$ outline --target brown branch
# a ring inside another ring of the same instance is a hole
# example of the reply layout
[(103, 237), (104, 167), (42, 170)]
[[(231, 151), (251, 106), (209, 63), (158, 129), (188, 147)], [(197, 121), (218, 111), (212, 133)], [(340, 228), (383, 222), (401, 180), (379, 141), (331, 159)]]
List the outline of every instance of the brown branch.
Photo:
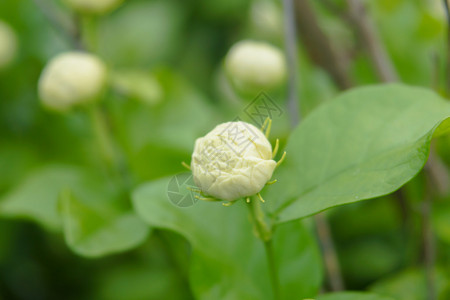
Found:
[(450, 189), (449, 184), (450, 180), (448, 171), (445, 165), (440, 158), (433, 150), (431, 147), (428, 160), (426, 165), (427, 171), (427, 175), (429, 176), (435, 191), (434, 191), (437, 195), (442, 196), (446, 195)]
[(301, 117), (301, 113), (299, 108), (298, 81), (299, 74), (298, 69), (298, 61), (297, 57), (298, 53), (297, 44), (296, 20), (295, 16), (293, 0), (283, 0), (284, 27), (285, 37), (286, 60), (288, 65), (288, 105), (291, 127), (294, 128), (300, 121)]
[(345, 89), (350, 88), (353, 84), (351, 79), (348, 74), (345, 62), (346, 60), (344, 56), (333, 47), (332, 43), (320, 27), (315, 13), (308, 0), (296, 0), (295, 4), (296, 22), (299, 35), (303, 45), (306, 51), (313, 62), (329, 73), (333, 80), (340, 89)]
[(381, 81), (386, 82), (398, 81), (398, 75), (388, 54), (381, 40), (374, 24), (367, 14), (366, 8), (360, 0), (346, 0), (349, 10), (346, 19), (351, 23), (363, 45), (367, 50), (372, 64), (377, 74)]
[(320, 241), (328, 278), (330, 287), (332, 291), (339, 291), (344, 290), (344, 284), (340, 267), (339, 261), (337, 257), (329, 226), (327, 221), (323, 213), (319, 213), (314, 216), (317, 228), (317, 233)]
[(76, 49), (81, 50), (84, 48), (81, 41), (78, 24), (69, 21), (70, 19), (62, 14), (54, 5), (45, 0), (32, 0), (50, 24), (53, 27), (55, 31), (59, 32), (62, 37), (67, 39), (72, 45)]
[(436, 191), (436, 183), (433, 178), (432, 169), (428, 163), (425, 169), (427, 177), (425, 178), (426, 182), (424, 198), (422, 205), (422, 224), (423, 246), (423, 261), (425, 269), (425, 273), (427, 290), (427, 300), (437, 300), (437, 293), (435, 283), (435, 272), (436, 248), (431, 219), (433, 197)]
[(446, 80), (445, 89), (447, 93), (447, 96), (450, 92), (450, 10), (448, 0), (443, 0), (444, 10), (446, 14), (447, 22), (447, 39), (446, 60), (446, 65), (445, 69), (446, 75)]

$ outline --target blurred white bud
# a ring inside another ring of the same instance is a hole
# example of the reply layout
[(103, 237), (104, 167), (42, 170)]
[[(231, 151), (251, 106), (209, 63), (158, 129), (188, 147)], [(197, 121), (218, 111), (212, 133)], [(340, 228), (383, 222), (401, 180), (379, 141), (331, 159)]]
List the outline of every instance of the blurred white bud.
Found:
[(250, 90), (269, 89), (280, 85), (286, 77), (286, 68), (285, 57), (281, 50), (267, 43), (245, 40), (234, 45), (229, 51), (226, 57), (225, 66), (228, 75), (235, 86), (240, 90)]
[(124, 0), (65, 0), (66, 3), (73, 9), (77, 11), (82, 13), (93, 14), (103, 14), (108, 12), (114, 9), (120, 5)]
[(122, 94), (126, 97), (135, 99), (149, 105), (153, 105), (159, 103), (163, 99), (164, 93), (163, 89), (161, 85), (157, 79), (149, 73), (144, 71), (134, 70), (129, 71), (115, 72), (111, 77), (112, 84), (117, 91)]
[(426, 3), (428, 7), (427, 11), (431, 13), (431, 15), (443, 23), (442, 25), (445, 25), (446, 17), (446, 12), (445, 7), (443, 1), (427, 1)]
[(95, 56), (87, 53), (79, 52), (68, 52), (59, 55), (52, 59), (47, 65), (41, 74), (38, 87), (39, 95), (44, 106), (59, 111), (66, 111), (76, 105), (86, 103), (97, 100), (106, 85), (107, 77), (107, 69), (103, 62)]
[(240, 198), (254, 195), (261, 191), (261, 190), (270, 179), (276, 166), (276, 162), (272, 158), (272, 148), (269, 142), (263, 133), (257, 128), (250, 123), (240, 122), (229, 122), (218, 125), (210, 132), (206, 136), (196, 139), (194, 151), (192, 157), (191, 168), (196, 185), (205, 193), (219, 199), (230, 201), (236, 200)]
[(11, 27), (7, 24), (1, 21), (0, 22), (0, 70), (6, 68), (14, 59), (16, 55), (17, 49), (17, 39), (15, 34)]
[(255, 30), (265, 35), (281, 36), (283, 28), (281, 11), (275, 3), (271, 1), (265, 1), (257, 0), (253, 2), (250, 12), (250, 17), (251, 23)]

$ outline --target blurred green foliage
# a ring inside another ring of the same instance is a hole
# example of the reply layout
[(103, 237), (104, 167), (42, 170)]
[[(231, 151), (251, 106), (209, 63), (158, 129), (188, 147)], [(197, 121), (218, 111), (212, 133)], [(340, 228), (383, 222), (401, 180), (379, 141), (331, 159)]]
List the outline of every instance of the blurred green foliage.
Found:
[[(11, 25), (20, 41), (16, 61), (7, 70), (0, 70), (0, 266), (0, 299), (194, 299), (270, 299), (271, 291), (261, 243), (255, 237), (241, 204), (226, 208), (201, 203), (187, 209), (177, 209), (165, 197), (168, 177), (182, 171), (181, 161), (189, 162), (194, 141), (220, 122), (240, 117), (249, 120), (242, 111), (256, 95), (240, 95), (231, 88), (223, 71), (223, 58), (234, 43), (245, 38), (263, 39), (283, 48), (281, 2), (267, 0), (272, 15), (264, 15), (264, 0), (128, 0), (117, 10), (105, 16), (82, 18), (83, 39), (90, 50), (104, 59), (113, 73), (111, 85), (100, 106), (112, 135), (119, 163), (115, 171), (106, 165), (88, 114), (82, 109), (63, 115), (48, 112), (40, 106), (37, 91), (39, 76), (47, 61), (56, 54), (73, 48), (69, 39), (53, 26), (35, 3), (48, 3), (56, 7), (67, 22), (74, 14), (58, 1), (5, 0), (0, 2), (0, 19)], [(422, 202), (426, 181), (421, 173), (402, 189), (405, 202), (392, 195), (336, 208), (327, 213), (347, 289), (372, 291), (379, 294), (348, 293), (320, 296), (320, 300), (357, 299), (426, 299), (426, 285), (423, 267), (424, 253), (422, 239)], [(392, 104), (386, 96), (361, 92), (345, 102), (348, 106), (327, 105), (313, 113), (316, 108), (334, 97), (338, 90), (329, 75), (313, 64), (300, 44), (300, 109), (312, 125), (294, 132), (299, 139), (289, 143), (293, 158), (309, 151), (308, 161), (293, 159), (277, 175), (280, 179), (303, 178), (304, 182), (318, 180), (314, 172), (334, 172), (333, 165), (316, 168), (325, 161), (323, 153), (304, 148), (313, 145), (329, 145), (338, 134), (330, 129), (348, 133), (352, 129), (363, 137), (370, 134), (356, 124), (333, 122), (332, 116), (342, 113), (342, 120), (372, 118), (376, 111), (394, 116), (414, 103), (401, 127), (384, 127), (393, 144), (400, 142), (413, 153), (419, 149), (426, 151), (434, 128), (448, 113), (448, 104), (434, 94), (420, 90), (402, 92), (393, 87), (390, 93), (402, 95)], [(381, 0), (366, 1), (388, 52), (403, 82), (433, 89), (444, 96), (445, 17), (439, 0)], [(281, 224), (275, 239), (283, 296), (287, 299), (313, 297), (321, 290), (327, 289), (323, 264), (311, 219)], [(358, 85), (377, 83), (377, 78), (368, 57), (346, 22), (317, 1), (315, 6), (322, 27), (335, 43), (354, 55), (348, 71)], [(436, 242), (436, 286), (439, 300), (450, 299), (450, 206), (447, 195), (436, 197), (432, 218)], [(330, 202), (298, 202), (297, 208), (289, 210), (281, 221), (303, 217), (335, 205), (351, 202), (348, 198), (332, 199), (331, 195), (355, 188), (354, 175), (333, 186), (321, 185), (320, 196)], [(426, 160), (426, 152), (390, 179), (390, 188), (371, 194), (380, 177), (387, 178), (391, 173), (368, 179), (359, 187), (365, 194), (358, 194), (362, 199), (392, 192), (418, 172)], [(292, 197), (282, 197), (289, 192), (300, 192), (299, 185), (292, 181), (290, 187), (281, 180), (265, 196), (269, 210)], [(280, 137), (284, 146), (289, 135), (288, 113), (274, 119), (273, 137)], [(437, 152), (446, 166), (450, 165), (450, 137), (440, 137), (435, 142)], [(270, 97), (287, 112), (284, 102), (286, 91), (283, 87), (270, 93)], [(388, 153), (375, 163), (403, 163), (403, 152), (396, 156)], [(288, 169), (309, 163), (310, 167), (306, 173)], [(350, 147), (349, 152), (355, 151), (352, 141), (337, 142)], [(335, 0), (336, 8), (345, 9), (345, 1)], [(341, 164), (347, 161), (338, 157), (334, 161)], [(132, 198), (130, 190), (139, 185)]]

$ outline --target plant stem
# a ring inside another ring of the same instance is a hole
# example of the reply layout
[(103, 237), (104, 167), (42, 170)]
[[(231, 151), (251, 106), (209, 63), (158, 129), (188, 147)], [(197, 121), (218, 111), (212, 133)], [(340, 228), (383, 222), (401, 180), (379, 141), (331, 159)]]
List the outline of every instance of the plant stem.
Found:
[(422, 210), (423, 226), (423, 239), (424, 261), (426, 278), (427, 294), (427, 300), (437, 300), (437, 294), (435, 286), (435, 276), (434, 272), (435, 258), (435, 243), (431, 223), (432, 196), (430, 193), (430, 187), (428, 183), (427, 185)]
[(449, 93), (450, 95), (450, 10), (448, 0), (443, 0), (444, 11), (445, 11), (447, 22), (447, 28), (446, 35), (447, 33), (446, 53), (446, 61), (445, 72), (446, 76), (445, 81), (445, 90), (448, 96)]
[(91, 124), (94, 136), (98, 146), (99, 152), (103, 159), (108, 172), (116, 181), (120, 183), (123, 188), (128, 191), (133, 187), (133, 178), (127, 167), (125, 160), (122, 153), (119, 150), (110, 129), (108, 125), (106, 114), (101, 109), (97, 102), (95, 103), (88, 108), (88, 112), (91, 120)]
[(78, 29), (75, 23), (66, 21), (69, 19), (53, 5), (49, 1), (43, 0), (32, 0), (45, 17), (53, 28), (69, 41), (75, 49), (81, 50), (84, 48), (78, 36)]
[(298, 52), (297, 45), (297, 37), (294, 5), (293, 0), (283, 0), (285, 43), (286, 60), (288, 66), (288, 106), (291, 122), (294, 127), (300, 120), (301, 115), (299, 107), (298, 86), (298, 77), (299, 79), (297, 52)]
[(353, 81), (347, 71), (347, 64), (348, 58), (344, 55), (342, 50), (332, 43), (332, 42), (322, 29), (320, 26), (319, 21), (309, 0), (295, 0), (295, 8), (297, 29), (304, 48), (311, 60), (317, 65), (328, 72), (333, 80), (340, 89), (344, 90), (353, 86)]
[(100, 152), (105, 162), (109, 169), (117, 169), (118, 165), (118, 161), (113, 141), (108, 128), (105, 116), (97, 104), (93, 104), (89, 109), (89, 113), (91, 120), (92, 128), (97, 141)]
[(360, 40), (368, 52), (370, 60), (379, 78), (384, 82), (389, 82), (398, 81), (398, 75), (394, 66), (381, 40), (374, 24), (367, 14), (365, 5), (359, 0), (346, 0), (349, 11), (348, 16), (352, 26), (356, 31)]
[(255, 197), (253, 197), (250, 202), (247, 206), (249, 209), (256, 236), (261, 239), (264, 244), (265, 252), (267, 260), (269, 270), (269, 274), (272, 287), (273, 291), (274, 299), (280, 299), (280, 284), (274, 252), (273, 248), (272, 237), (272, 229), (266, 222), (264, 213), (261, 207), (260, 201)]
[(274, 294), (274, 299), (280, 299), (280, 297), (279, 278), (275, 261), (272, 239), (269, 240), (264, 242), (265, 251), (266, 253), (267, 261), (269, 268), (269, 272)]
[(330, 287), (332, 291), (339, 291), (344, 290), (344, 285), (339, 262), (336, 253), (333, 241), (331, 235), (329, 225), (323, 214), (321, 213), (314, 216), (314, 217), (317, 228), (317, 232), (321, 246), (325, 264)]
[(423, 260), (425, 271), (427, 290), (427, 300), (433, 300), (437, 299), (437, 292), (435, 283), (436, 279), (435, 273), (436, 253), (436, 248), (435, 239), (432, 226), (432, 216), (433, 198), (437, 196), (441, 196), (446, 194), (446, 189), (440, 188), (439, 174), (434, 172), (436, 170), (431, 163), (435, 158), (434, 148), (431, 144), (429, 160), (425, 166), (425, 186), (424, 197), (422, 205), (422, 223), (423, 245), (423, 253), (424, 255)]

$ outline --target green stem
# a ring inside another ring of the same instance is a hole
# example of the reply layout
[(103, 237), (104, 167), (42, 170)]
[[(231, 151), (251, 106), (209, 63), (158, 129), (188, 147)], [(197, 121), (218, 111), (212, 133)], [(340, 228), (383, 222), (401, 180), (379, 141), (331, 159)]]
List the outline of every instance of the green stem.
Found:
[(277, 268), (276, 266), (274, 253), (272, 239), (271, 239), (267, 241), (264, 241), (265, 250), (268, 264), (269, 268), (269, 272), (274, 294), (274, 299), (280, 299), (280, 295), (279, 278)]
[(121, 185), (126, 190), (131, 190), (133, 183), (133, 179), (126, 166), (126, 164), (114, 141), (114, 139), (108, 126), (105, 114), (100, 108), (98, 104), (95, 104), (88, 108), (95, 139), (98, 145), (99, 152), (103, 159), (106, 166), (107, 171), (115, 181)]
[(98, 144), (99, 150), (109, 170), (117, 170), (119, 165), (113, 141), (108, 128), (107, 124), (106, 119), (103, 113), (100, 109), (98, 105), (94, 104), (89, 109), (89, 113), (91, 120), (92, 127), (96, 140)]
[(123, 154), (118, 147), (107, 123), (106, 115), (97, 103), (95, 103), (88, 108), (91, 121), (92, 127), (96, 141), (98, 144), (99, 152), (103, 159), (108, 172), (124, 189), (129, 191), (133, 186), (134, 179), (128, 169), (126, 161)]
[(273, 288), (274, 299), (280, 299), (280, 283), (276, 265), (274, 252), (273, 248), (272, 237), (272, 229), (266, 222), (264, 213), (261, 207), (260, 201), (255, 197), (253, 197), (248, 205), (250, 212), (252, 221), (254, 226), (254, 230), (257, 237), (263, 241), (265, 250), (269, 271), (270, 280)]
[(98, 21), (97, 17), (93, 16), (79, 15), (75, 17), (78, 19), (79, 25), (83, 32), (83, 42), (88, 50), (93, 53), (97, 53), (98, 51)]

